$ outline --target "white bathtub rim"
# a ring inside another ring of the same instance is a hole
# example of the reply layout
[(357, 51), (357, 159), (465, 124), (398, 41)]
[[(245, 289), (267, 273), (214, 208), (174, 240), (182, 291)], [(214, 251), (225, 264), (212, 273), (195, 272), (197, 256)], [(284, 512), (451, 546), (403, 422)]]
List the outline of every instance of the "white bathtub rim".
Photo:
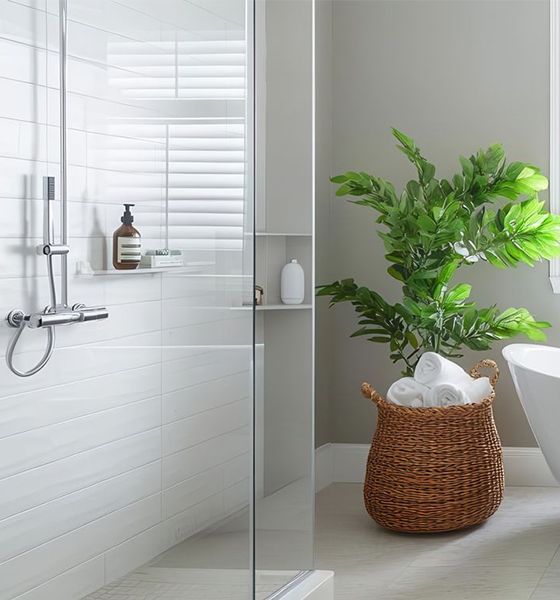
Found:
[(519, 352), (525, 350), (536, 350), (548, 352), (553, 351), (560, 353), (560, 348), (543, 344), (514, 343), (508, 345), (502, 349), (502, 354), (509, 365), (536, 374), (556, 379), (560, 379), (560, 371), (556, 374), (539, 370), (529, 366), (520, 361), (518, 355)]

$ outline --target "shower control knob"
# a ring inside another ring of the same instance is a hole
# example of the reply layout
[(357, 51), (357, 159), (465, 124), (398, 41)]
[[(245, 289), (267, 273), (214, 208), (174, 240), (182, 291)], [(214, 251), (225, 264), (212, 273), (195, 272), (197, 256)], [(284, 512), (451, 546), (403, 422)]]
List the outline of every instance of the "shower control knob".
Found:
[(10, 326), (15, 328), (19, 328), (25, 317), (25, 313), (22, 310), (17, 309), (10, 311), (6, 318), (7, 321)]

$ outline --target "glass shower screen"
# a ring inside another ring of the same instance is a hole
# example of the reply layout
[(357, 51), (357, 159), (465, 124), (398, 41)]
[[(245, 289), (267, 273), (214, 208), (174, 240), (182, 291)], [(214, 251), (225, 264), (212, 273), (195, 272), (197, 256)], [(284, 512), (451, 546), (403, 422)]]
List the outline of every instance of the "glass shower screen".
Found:
[[(5, 315), (16, 306), (36, 317), (8, 358), (24, 372), (41, 362), (51, 332), (56, 338), (50, 360), (30, 377), (19, 377), (2, 360), (0, 379), (0, 600), (58, 600), (103, 599), (246, 600), (272, 597), (312, 567), (313, 521), (313, 410), (312, 8), (312, 0), (0, 0), (0, 193), (4, 207), (0, 227), (0, 300)], [(122, 270), (113, 266), (113, 234), (120, 226), (125, 204), (129, 205), (144, 257), (138, 268)], [(295, 257), (306, 273), (305, 302), (287, 311), (279, 296), (280, 268)], [(55, 257), (51, 274), (35, 249), (43, 244), (45, 216), (44, 177), (49, 177), (50, 212), (64, 262)], [(0, 332), (4, 355), (15, 329), (4, 325)], [(266, 306), (254, 306), (256, 284), (264, 288)], [(61, 126), (65, 125), (66, 157), (61, 170)], [(296, 179), (286, 193), (286, 172)], [(61, 81), (67, 86), (61, 113)], [(57, 307), (45, 308), (55, 296)]]
[[(70, 81), (69, 118), (84, 119), (86, 138), (85, 196), (92, 199), (104, 232), (104, 254), (94, 253), (89, 262), (109, 295), (125, 287), (135, 290), (134, 313), (122, 321), (137, 328), (136, 337), (126, 337), (126, 353), (145, 361), (144, 352), (158, 354), (147, 358), (159, 390), (153, 425), (161, 435), (157, 467), (159, 505), (150, 528), (140, 523), (138, 532), (126, 542), (128, 562), (116, 582), (111, 581), (91, 598), (122, 594), (132, 586), (136, 595), (166, 592), (178, 598), (246, 599), (253, 596), (252, 522), (253, 422), (253, 237), (252, 150), (252, 6), (243, 2), (216, 2), (209, 0), (128, 0), (92, 2), (69, 0), (69, 27)], [(142, 250), (157, 266), (116, 273), (110, 264), (112, 231), (119, 226), (123, 203), (133, 203), (134, 225), (142, 235)], [(83, 181), (78, 172), (74, 197), (83, 197)], [(134, 371), (129, 369), (123, 376), (133, 385)]]
[[(68, 307), (61, 292), (65, 279), (58, 256), (53, 260), (58, 324), (51, 330), (52, 310), (23, 330), (12, 360), (23, 373), (40, 363), (51, 332), (56, 330), (56, 343), (48, 364), (27, 378), (14, 374), (2, 360), (0, 379), (0, 599), (77, 600), (81, 598), (251, 598), (253, 593), (253, 366), (252, 4), (238, 1), (192, 0), (0, 0), (0, 193), (5, 207), (0, 224), (0, 297), (5, 315), (15, 307), (38, 315), (53, 297), (44, 257), (35, 253), (42, 240), (44, 215), (43, 176), (55, 178), (48, 187), (56, 240), (63, 240), (68, 264)], [(113, 232), (122, 225), (123, 204), (129, 204), (146, 259), (137, 269), (119, 270), (113, 267)], [(109, 318), (95, 320), (75, 303), (106, 308)], [(66, 125), (67, 162), (61, 179), (60, 130)], [(15, 331), (4, 323), (0, 331), (3, 353)], [(60, 51), (65, 49), (66, 94), (61, 93)], [(63, 200), (68, 221), (66, 240), (59, 226)]]

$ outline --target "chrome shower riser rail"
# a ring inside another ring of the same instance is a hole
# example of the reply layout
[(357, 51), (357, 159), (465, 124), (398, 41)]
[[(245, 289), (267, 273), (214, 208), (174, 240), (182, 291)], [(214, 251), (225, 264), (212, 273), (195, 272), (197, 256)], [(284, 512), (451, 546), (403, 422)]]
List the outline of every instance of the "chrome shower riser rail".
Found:
[[(67, 84), (67, 0), (59, 0), (59, 17), (60, 113), (60, 241), (57, 245), (54, 240), (54, 223), (52, 206), (55, 196), (55, 177), (44, 177), (43, 184), (44, 206), (44, 221), (43, 244), (37, 248), (38, 253), (46, 258), (49, 283), (50, 305), (40, 312), (28, 314), (19, 309), (12, 310), (7, 317), (8, 324), (17, 329), (7, 348), (6, 359), (9, 369), (17, 376), (26, 377), (36, 374), (47, 364), (54, 350), (56, 326), (106, 319), (109, 315), (105, 307), (88, 307), (83, 304), (76, 304), (69, 308), (68, 301), (68, 256), (70, 249), (68, 243), (67, 184), (67, 112), (66, 108)], [(14, 353), (23, 331), (27, 327), (34, 329), (47, 329), (47, 345), (43, 356), (30, 370), (22, 371), (14, 366)], [(61, 272), (60, 283), (60, 302), (58, 301), (54, 271), (53, 260), (56, 256), (60, 257)]]
[[(60, 216), (60, 245), (68, 247), (67, 180), (67, 108), (66, 104), (67, 94), (67, 30), (68, 26), (67, 9), (67, 0), (59, 0), (59, 62), (60, 84), (60, 174), (60, 199), (61, 203)], [(68, 306), (68, 260), (67, 253), (62, 253), (61, 258), (61, 293), (60, 304), (64, 307)]]
[[(44, 221), (43, 244), (37, 247), (38, 253), (45, 256), (47, 263), (47, 270), (49, 282), (50, 304), (43, 311), (29, 314), (20, 309), (14, 309), (7, 316), (8, 325), (18, 329), (8, 346), (6, 360), (9, 368), (17, 376), (26, 377), (36, 374), (48, 363), (53, 352), (55, 343), (55, 333), (53, 329), (57, 326), (106, 319), (109, 315), (107, 309), (103, 307), (88, 307), (83, 304), (74, 304), (71, 309), (67, 307), (67, 302), (63, 300), (65, 291), (67, 287), (67, 272), (62, 268), (61, 275), (61, 302), (57, 303), (57, 295), (53, 261), (55, 256), (59, 256), (63, 267), (67, 262), (67, 258), (70, 248), (64, 243), (54, 244), (54, 230), (52, 204), (55, 194), (55, 182), (53, 177), (45, 177), (43, 186), (44, 196)], [(21, 371), (14, 366), (14, 353), (19, 340), (26, 326), (32, 329), (46, 328), (48, 333), (46, 349), (42, 357), (36, 365), (27, 371)], [(64, 199), (60, 204), (65, 204)]]

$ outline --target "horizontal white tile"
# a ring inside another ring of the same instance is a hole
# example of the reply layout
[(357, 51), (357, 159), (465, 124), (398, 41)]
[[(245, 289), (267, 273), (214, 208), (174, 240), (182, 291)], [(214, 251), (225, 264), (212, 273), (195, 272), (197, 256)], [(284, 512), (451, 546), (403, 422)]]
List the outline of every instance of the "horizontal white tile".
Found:
[(163, 458), (163, 489), (171, 487), (189, 478), (226, 462), (234, 457), (250, 452), (251, 448), (251, 437), (250, 430), (247, 426), (208, 440), (192, 447)]
[[(150, 48), (151, 52), (157, 53), (161, 52), (157, 44), (161, 42), (160, 27), (158, 22), (109, 0), (103, 0), (93, 5), (84, 1), (69, 3), (68, 9), (68, 52), (70, 57), (77, 57), (106, 63), (109, 57), (108, 48), (126, 43), (133, 43)], [(6, 6), (6, 22), (0, 30), (0, 36), (10, 40), (43, 48), (47, 46), (51, 51), (58, 52), (58, 3), (49, 1), (47, 16), (43, 11), (45, 3), (34, 0), (19, 0), (12, 2), (3, 1)]]
[(240, 428), (249, 424), (252, 413), (252, 406), (248, 398), (186, 418), (163, 427), (163, 451), (165, 455), (171, 454)]
[(46, 265), (45, 258), (37, 255), (36, 248), (43, 240), (39, 238), (23, 238), (0, 238), (0, 252), (2, 252), (2, 256), (0, 256), (0, 269), (4, 277), (9, 278), (32, 278), (46, 275)]
[[(0, 380), (2, 384), (1, 390), (4, 395), (12, 395), (83, 380), (124, 370), (158, 363), (161, 356), (161, 334), (157, 332), (135, 336), (128, 336), (124, 338), (79, 347), (55, 349), (48, 365), (41, 371), (31, 378), (22, 379), (12, 374), (4, 361), (0, 361)], [(30, 352), (27, 356), (19, 357), (18, 364), (24, 367), (38, 361), (42, 352)]]
[(2, 420), (0, 424), (0, 438), (57, 423), (124, 405), (134, 401), (155, 397), (160, 393), (161, 383), (160, 365), (148, 365), (137, 369), (126, 370), (96, 378), (88, 379), (7, 397), (2, 399)]
[[(35, 123), (55, 125), (59, 125), (59, 117), (57, 113), (58, 97), (58, 92), (36, 84), (4, 78), (0, 77), (0, 91), (3, 97), (2, 117)], [(84, 130), (85, 125), (84, 100), (75, 96), (68, 103), (68, 125), (74, 129)]]
[[(231, 304), (221, 306), (218, 304), (208, 303), (208, 297), (197, 297), (179, 298), (169, 300), (165, 300), (163, 304), (163, 329), (171, 329), (207, 323), (230, 321), (236, 326), (246, 327), (249, 323), (247, 316), (241, 311), (231, 311)], [(222, 323), (225, 328), (230, 328), (229, 323)], [(240, 322), (234, 324), (235, 320)]]
[[(233, 276), (214, 276), (211, 274), (207, 276), (198, 276), (184, 277), (167, 275), (162, 281), (162, 294), (164, 299), (190, 299), (194, 304), (198, 299), (200, 306), (204, 305), (205, 299), (208, 305), (225, 306), (232, 306), (233, 304), (230, 299), (243, 290), (243, 284), (241, 278), (236, 275), (241, 274), (240, 267)], [(208, 260), (209, 256), (195, 256), (192, 260)], [(214, 255), (213, 259), (215, 262), (216, 258)]]
[(51, 578), (92, 558), (157, 524), (161, 518), (161, 499), (159, 493), (99, 519), (45, 544), (0, 564), (0, 579), (2, 583), (0, 590), (0, 600), (10, 600)]
[[(223, 477), (224, 488), (226, 489), (244, 480), (246, 480), (250, 477), (252, 469), (252, 458), (250, 453), (247, 452), (235, 458), (234, 458), (221, 466)], [(245, 496), (247, 501), (249, 496)]]
[(126, 575), (139, 566), (146, 564), (152, 559), (163, 552), (168, 549), (163, 537), (161, 523), (131, 538), (125, 542), (111, 549), (105, 553), (105, 582), (108, 583)]
[(159, 397), (146, 400), (71, 420), (58, 424), (33, 430), (20, 434), (0, 439), (0, 477), (8, 477), (26, 469), (37, 467), (101, 445), (115, 441), (159, 426), (161, 419), (161, 402)]
[[(0, 141), (0, 156), (21, 158), (20, 153), (20, 144), (21, 122), (2, 118), (0, 121), (0, 126), (2, 133)], [(33, 125), (29, 124), (29, 129), (32, 129)], [(46, 154), (45, 152), (44, 158), (46, 158)]]
[[(39, 239), (43, 237), (43, 221), (44, 201), (37, 199), (25, 199), (20, 197), (12, 199), (5, 198), (1, 200), (3, 211), (3, 219), (0, 234), (0, 238), (30, 238)], [(68, 210), (69, 230), (73, 237), (104, 237), (110, 233), (106, 228), (106, 206), (102, 204), (96, 204), (84, 202), (68, 202)], [(54, 201), (53, 206), (53, 217), (57, 225), (54, 235), (59, 236), (59, 201)], [(58, 177), (55, 184), (59, 185)], [(0, 132), (3, 127), (0, 123)]]
[(163, 422), (167, 424), (180, 419), (250, 396), (252, 388), (251, 372), (247, 370), (237, 374), (225, 376), (219, 379), (193, 386), (164, 395), (162, 400), (163, 410)]
[(161, 41), (161, 24), (158, 19), (151, 17), (119, 3), (108, 0), (99, 0), (95, 4), (82, 0), (77, 0), (69, 8), (69, 18), (73, 23), (80, 24), (116, 34), (131, 39), (146, 42), (153, 41), (157, 42)]
[(137, 277), (132, 286), (129, 279), (111, 276), (101, 278), (97, 278), (97, 283), (90, 281), (90, 285), (95, 286), (103, 285), (105, 292), (105, 301), (107, 305), (112, 305), (130, 303), (138, 300), (143, 302), (159, 300), (161, 295), (161, 282), (155, 277)]
[(169, 518), (192, 507), (219, 492), (223, 490), (223, 476), (220, 470), (212, 470), (200, 474), (176, 486), (167, 490), (163, 494), (163, 508), (164, 518)]
[(161, 463), (157, 461), (62, 497), (4, 520), (0, 522), (0, 537), (3, 541), (0, 551), (0, 563), (78, 528), (147, 497), (158, 493), (161, 482)]
[(0, 520), (108, 479), (155, 461), (161, 457), (161, 431), (157, 428), (149, 431), (118, 440), (43, 466), (28, 470), (0, 480)]
[[(164, 176), (160, 174), (139, 173), (133, 174), (81, 166), (70, 165), (68, 169), (68, 198), (69, 202), (112, 204), (134, 203), (147, 206), (151, 211), (162, 208), (161, 202), (164, 197)], [(57, 175), (57, 170), (43, 162), (20, 159), (0, 158), (0, 166), (5, 173), (0, 186), (0, 199), (41, 200), (43, 195), (43, 177), (49, 175)], [(93, 218), (89, 220), (90, 229), (86, 230), (87, 234), (96, 237), (110, 233), (115, 229), (103, 232), (100, 223)], [(70, 237), (82, 237), (83, 226), (75, 233), (70, 229)], [(142, 208), (138, 207), (135, 212), (141, 212)], [(151, 237), (147, 233), (144, 237)]]
[[(189, 0), (195, 5), (237, 25), (242, 29), (245, 27), (245, 17), (246, 3), (242, 0)], [(228, 27), (231, 28), (231, 23)]]
[[(68, 128), (67, 133), (68, 160), (70, 165), (100, 169), (129, 172), (134, 171), (165, 172), (164, 139), (148, 140), (130, 137), (141, 132), (130, 126), (129, 137), (120, 137), (104, 132), (97, 133), (89, 131), (87, 135), (83, 130)], [(46, 125), (41, 123), (11, 119), (1, 115), (0, 120), (0, 129), (4, 133), (0, 143), (0, 157), (42, 162), (49, 161), (53, 171), (59, 160), (59, 127), (52, 124)]]
[(46, 43), (46, 30), (45, 15), (39, 11), (31, 9), (18, 3), (2, 0), (0, 7), (2, 18), (0, 21), (0, 36), (4, 38), (26, 44), (33, 44), (39, 47), (45, 47)]
[(222, 493), (218, 493), (198, 504), (164, 521), (162, 525), (162, 534), (165, 545), (169, 548), (193, 535), (214, 523), (224, 517), (224, 501)]
[[(96, 133), (88, 133), (87, 140), (87, 166), (95, 168), (118, 170), (129, 172), (141, 170), (152, 172), (165, 172), (165, 138), (147, 137), (142, 134), (142, 128), (141, 124), (130, 126), (127, 131), (128, 136), (118, 136), (112, 123), (107, 131)], [(131, 168), (133, 163), (136, 168)]]
[(83, 597), (95, 591), (104, 585), (105, 581), (105, 576), (104, 560), (103, 556), (98, 556), (75, 567), (37, 587), (21, 595), (19, 595), (13, 600), (75, 600)]
[[(203, 472), (168, 489), (163, 491), (163, 503), (164, 517), (169, 518), (191, 508), (218, 493), (226, 494), (226, 490), (243, 482), (248, 482), (251, 472), (251, 459), (249, 453), (245, 453), (218, 466)], [(250, 500), (249, 487), (245, 487), (242, 502), (248, 504)], [(236, 497), (232, 492), (228, 491), (228, 495)]]
[(249, 506), (251, 501), (251, 485), (250, 478), (246, 478), (228, 488), (224, 492), (224, 518), (240, 510)]
[[(77, 34), (85, 35), (85, 30), (91, 30), (90, 35), (105, 42), (104, 34), (114, 33), (114, 39), (124, 38), (128, 40), (147, 41), (154, 40), (159, 42), (159, 21), (155, 19), (119, 4), (110, 0), (101, 0), (93, 5), (85, 0), (78, 0), (68, 5), (68, 18), (70, 27), (74, 27)], [(58, 13), (58, 2), (54, 0), (41, 1), (37, 0), (13, 0), (24, 7), (28, 7), (41, 12), (44, 20), (45, 16), (44, 11), (46, 6), (50, 33), (57, 21)], [(54, 49), (59, 47), (53, 44)]]
[(252, 322), (251, 311), (247, 311), (247, 314), (240, 311), (242, 318), (236, 318), (220, 321), (216, 321), (164, 330), (163, 335), (163, 342), (166, 345), (183, 346), (201, 346), (205, 345), (226, 346), (246, 345), (249, 346), (252, 342)]
[[(67, 126), (73, 130), (93, 132), (100, 134), (122, 135), (113, 120), (120, 118), (124, 120), (136, 117), (146, 117), (153, 116), (153, 111), (149, 106), (140, 104), (132, 99), (106, 94), (105, 98), (99, 93), (95, 96), (89, 96), (84, 94), (69, 92), (67, 100)], [(0, 90), (3, 95), (2, 117), (44, 125), (58, 126), (59, 122), (58, 104), (59, 96), (58, 90), (31, 83), (4, 78), (0, 74)], [(135, 132), (139, 127), (134, 125), (128, 128), (130, 132)], [(135, 137), (133, 134), (126, 137)]]
[[(0, 158), (0, 167), (4, 174), (1, 181), (0, 190), (0, 197), (4, 203), (6, 199), (28, 199), (43, 200), (43, 177), (49, 175), (58, 176), (57, 170), (46, 163), (35, 160), (28, 160), (8, 158)], [(68, 171), (69, 200), (78, 200), (83, 198), (86, 187), (86, 172), (85, 167), (71, 166)], [(0, 79), (0, 89), (2, 88)]]
[[(248, 349), (214, 349), (203, 345), (193, 347), (181, 345), (177, 347), (164, 346), (163, 356), (164, 360), (162, 375), (163, 379), (163, 392), (167, 393), (182, 389), (187, 386), (195, 385), (205, 382), (219, 379), (225, 376), (235, 374), (247, 370), (250, 366), (251, 357)], [(174, 356), (185, 357), (175, 359)]]
[(234, 6), (227, 7), (223, 1), (221, 5), (215, 0), (211, 6), (201, 2), (183, 2), (179, 0), (170, 0), (162, 4), (158, 11), (149, 0), (121, 0), (122, 3), (150, 15), (155, 19), (160, 19), (166, 23), (173, 24), (187, 32), (192, 31), (224, 31), (227, 25), (226, 19), (234, 17), (239, 19), (240, 4), (239, 0), (234, 0)]

